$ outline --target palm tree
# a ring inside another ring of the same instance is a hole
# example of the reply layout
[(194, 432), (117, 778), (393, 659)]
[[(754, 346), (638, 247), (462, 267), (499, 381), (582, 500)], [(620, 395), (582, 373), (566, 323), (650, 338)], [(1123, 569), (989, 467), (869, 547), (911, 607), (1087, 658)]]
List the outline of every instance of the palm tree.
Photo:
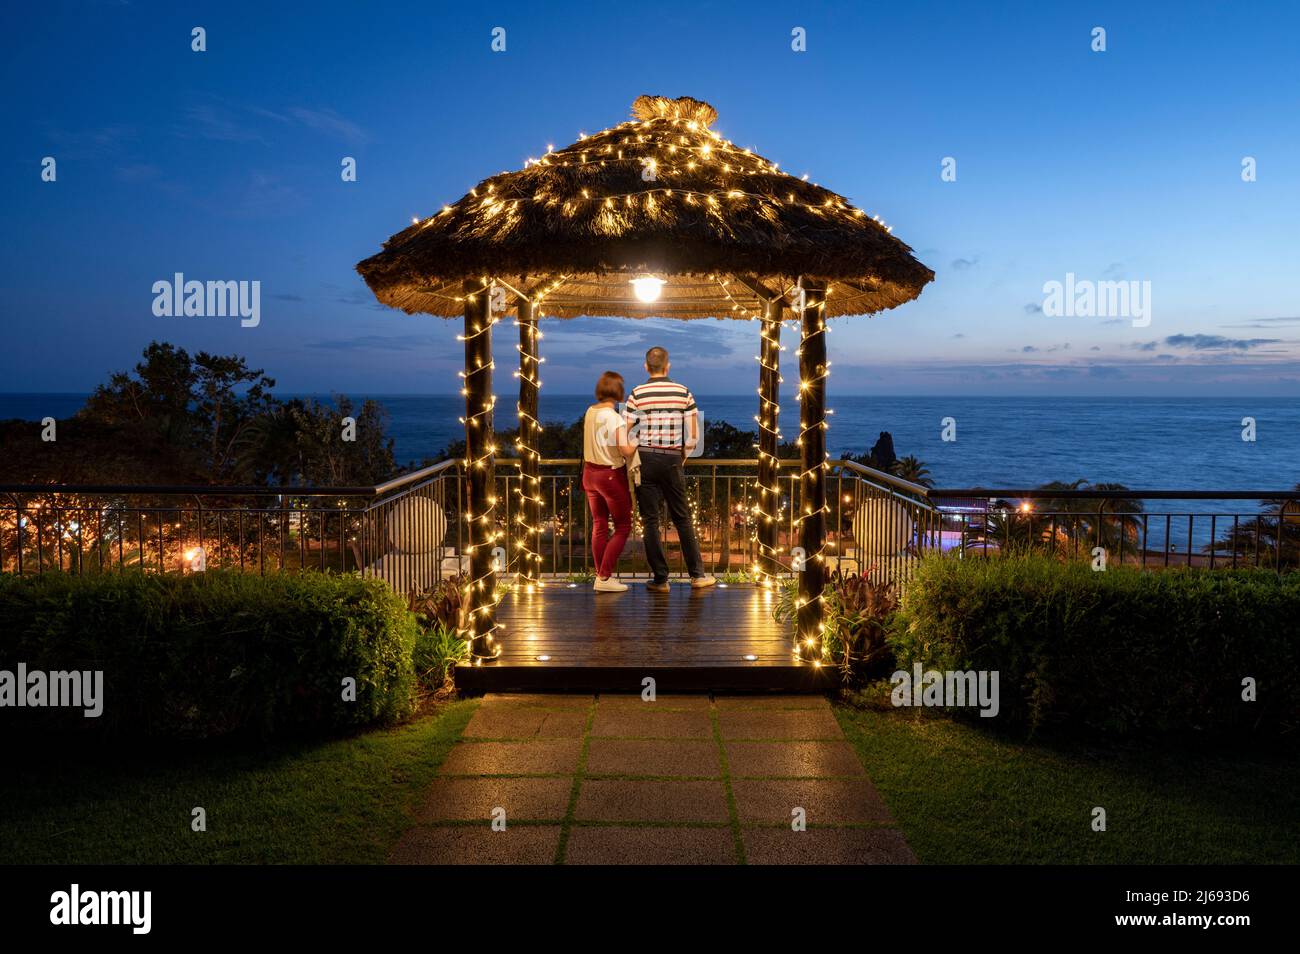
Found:
[(934, 486), (934, 482), (930, 476), (930, 472), (925, 463), (913, 455), (909, 455), (896, 460), (892, 469), (895, 476), (915, 484), (929, 488)]
[[(1239, 522), (1237, 526), (1226, 529), (1220, 539), (1202, 547), (1202, 552), (1236, 556), (1241, 563), (1257, 562), (1265, 567), (1276, 564), (1277, 569), (1300, 566), (1300, 503), (1289, 500), (1277, 500), (1264, 503), (1259, 517)], [(1294, 489), (1300, 492), (1300, 484), (1296, 484)]]

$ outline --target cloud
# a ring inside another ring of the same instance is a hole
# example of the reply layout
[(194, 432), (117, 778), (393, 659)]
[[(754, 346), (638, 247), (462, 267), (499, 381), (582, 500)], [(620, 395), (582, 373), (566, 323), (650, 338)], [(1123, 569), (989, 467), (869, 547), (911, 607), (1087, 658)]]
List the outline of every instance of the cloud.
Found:
[(964, 270), (972, 268), (978, 264), (978, 257), (970, 258), (956, 258), (950, 263), (950, 267), (955, 270)]
[(1110, 279), (1120, 278), (1124, 273), (1126, 269), (1123, 263), (1116, 262), (1110, 264), (1103, 271), (1103, 278)]
[(1109, 365), (1091, 365), (1088, 369), (1088, 373), (1090, 377), (1099, 379), (1112, 380), (1122, 379), (1127, 376), (1123, 370), (1117, 367)]
[(250, 119), (272, 120), (282, 125), (303, 127), (351, 144), (361, 144), (372, 138), (362, 127), (329, 108), (315, 109), (293, 105), (280, 112), (262, 107), (233, 105), (220, 101), (189, 106), (185, 112), (185, 122), (176, 132), (184, 138), (200, 138), (216, 141), (269, 143), (266, 134)]
[(1294, 317), (1278, 317), (1255, 319), (1244, 322), (1226, 324), (1221, 327), (1227, 328), (1252, 328), (1265, 329), (1300, 324), (1300, 316)]
[(302, 296), (291, 294), (275, 294), (269, 296), (271, 299), (292, 302), (302, 302), (306, 300)]
[(1043, 307), (1041, 303), (1036, 303), (1030, 302), (1023, 307), (1026, 314), (1043, 314)]
[(259, 131), (239, 121), (228, 109), (212, 104), (199, 104), (187, 108), (184, 112), (184, 123), (177, 131), (183, 138), (199, 138), (212, 141), (231, 142), (267, 142)]
[(370, 335), (339, 339), (327, 339), (309, 343), (306, 347), (319, 350), (407, 352), (412, 350), (437, 348), (446, 344), (433, 335), (425, 334), (390, 335)]
[(298, 122), (310, 128), (350, 143), (359, 144), (368, 141), (370, 137), (360, 126), (328, 109), (313, 110), (301, 107), (291, 107), (288, 111)]
[(1280, 343), (1281, 339), (1265, 338), (1235, 339), (1217, 335), (1195, 334), (1194, 335), (1180, 334), (1166, 337), (1163, 341), (1167, 346), (1177, 348), (1189, 348), (1195, 350), (1248, 350), (1266, 345)]
[(1021, 349), (1022, 353), (1034, 353), (1039, 350), (1036, 346), (1026, 345)]

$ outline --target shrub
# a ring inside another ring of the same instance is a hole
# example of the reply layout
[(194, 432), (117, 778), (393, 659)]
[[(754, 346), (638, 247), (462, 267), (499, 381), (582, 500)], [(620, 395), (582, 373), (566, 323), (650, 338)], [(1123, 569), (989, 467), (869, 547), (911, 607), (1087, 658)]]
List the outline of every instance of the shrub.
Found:
[[(104, 670), (104, 715), (87, 720), (80, 710), (17, 709), (3, 715), (23, 714), (27, 726), (87, 729), (131, 736), (202, 738), (245, 732), (260, 734), (343, 728), (397, 720), (412, 711), (414, 685), (412, 654), (417, 626), (401, 601), (379, 581), (321, 574), (259, 576), (215, 570), (193, 575), (102, 574), (79, 577), (57, 574), (29, 577), (0, 576), (0, 669), (14, 671), (20, 661), (31, 670)], [(356, 679), (355, 701), (344, 700), (344, 678)]]
[(421, 686), (442, 694), (450, 693), (454, 687), (452, 676), (455, 665), (469, 659), (468, 624), (468, 605), (464, 598), (469, 579), (463, 574), (456, 574), (420, 591), (412, 591), (408, 599), (408, 606), (420, 625), (413, 656), (415, 671)]
[[(837, 569), (826, 578), (823, 594), (824, 611), (822, 643), (824, 659), (839, 666), (843, 686), (857, 686), (875, 676), (887, 674), (894, 658), (886, 639), (890, 621), (899, 605), (892, 581), (873, 579), (874, 565), (859, 573)], [(781, 584), (773, 610), (773, 616), (777, 621), (796, 625), (798, 612), (798, 580), (788, 580)]]
[[(889, 638), (901, 669), (920, 661), (927, 670), (998, 670), (1002, 715), (1033, 727), (1050, 723), (1085, 725), (1114, 731), (1293, 727), (1300, 716), (1300, 574), (1278, 575), (1269, 571), (1181, 569), (1145, 573), (1121, 566), (1094, 573), (1086, 563), (1063, 563), (1039, 556), (1020, 555), (988, 559), (936, 556), (922, 560), (908, 588)], [(1256, 679), (1258, 702), (1243, 702), (1243, 678)]]

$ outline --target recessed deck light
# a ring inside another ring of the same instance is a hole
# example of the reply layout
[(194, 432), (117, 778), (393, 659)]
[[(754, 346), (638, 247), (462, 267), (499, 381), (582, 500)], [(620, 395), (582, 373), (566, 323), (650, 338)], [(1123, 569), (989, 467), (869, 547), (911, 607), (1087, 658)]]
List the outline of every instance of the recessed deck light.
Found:
[(536, 655), (535, 660), (543, 662), (551, 660), (551, 656), (547, 654)]
[(747, 661), (757, 661), (758, 657), (756, 654), (745, 654), (742, 658)]

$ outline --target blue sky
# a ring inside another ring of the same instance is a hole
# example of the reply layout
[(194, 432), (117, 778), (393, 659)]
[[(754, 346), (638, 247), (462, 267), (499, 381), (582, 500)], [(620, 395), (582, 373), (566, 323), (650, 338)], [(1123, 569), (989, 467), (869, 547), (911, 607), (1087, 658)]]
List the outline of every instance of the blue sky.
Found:
[[(1294, 3), (988, 4), (671, 3), (638, 5), (367, 3), (52, 3), (13, 12), (4, 43), (3, 305), (8, 347), (0, 350), (0, 391), (81, 391), (134, 362), (150, 339), (249, 357), (289, 391), (450, 392), (459, 389), (458, 323), (395, 312), (377, 305), (352, 268), (415, 215), (428, 215), (488, 176), (624, 119), (637, 94), (691, 95), (715, 105), (720, 133), (880, 214), (938, 275), (919, 300), (879, 316), (834, 322), (831, 392), (998, 395), (1299, 395), (1300, 65), (1293, 54), (1300, 16)], [(674, 371), (701, 393), (745, 393), (755, 386), (756, 327), (746, 322), (580, 319), (545, 326), (543, 386), (564, 393), (586, 391), (603, 365), (631, 374), (648, 345), (662, 342), (675, 354)], [(255, 329), (230, 319), (154, 317), (151, 285), (178, 272), (190, 278), (261, 281), (262, 319)], [(1151, 282), (1151, 322), (1043, 315), (1043, 285), (1070, 273), (1081, 279)], [(498, 338), (498, 393), (513, 390), (514, 335)], [(358, 181), (340, 180), (341, 157), (357, 158)], [(191, 52), (192, 27), (206, 28), (208, 52)], [(807, 52), (791, 51), (791, 29), (807, 29)], [(44, 156), (57, 159), (57, 181), (40, 181)], [(1257, 182), (1242, 182), (1242, 157), (1257, 160)], [(940, 180), (943, 157), (957, 159), (957, 181)], [(490, 51), (495, 26), (506, 28), (507, 52)], [(1093, 27), (1105, 27), (1107, 51), (1091, 51)]]

